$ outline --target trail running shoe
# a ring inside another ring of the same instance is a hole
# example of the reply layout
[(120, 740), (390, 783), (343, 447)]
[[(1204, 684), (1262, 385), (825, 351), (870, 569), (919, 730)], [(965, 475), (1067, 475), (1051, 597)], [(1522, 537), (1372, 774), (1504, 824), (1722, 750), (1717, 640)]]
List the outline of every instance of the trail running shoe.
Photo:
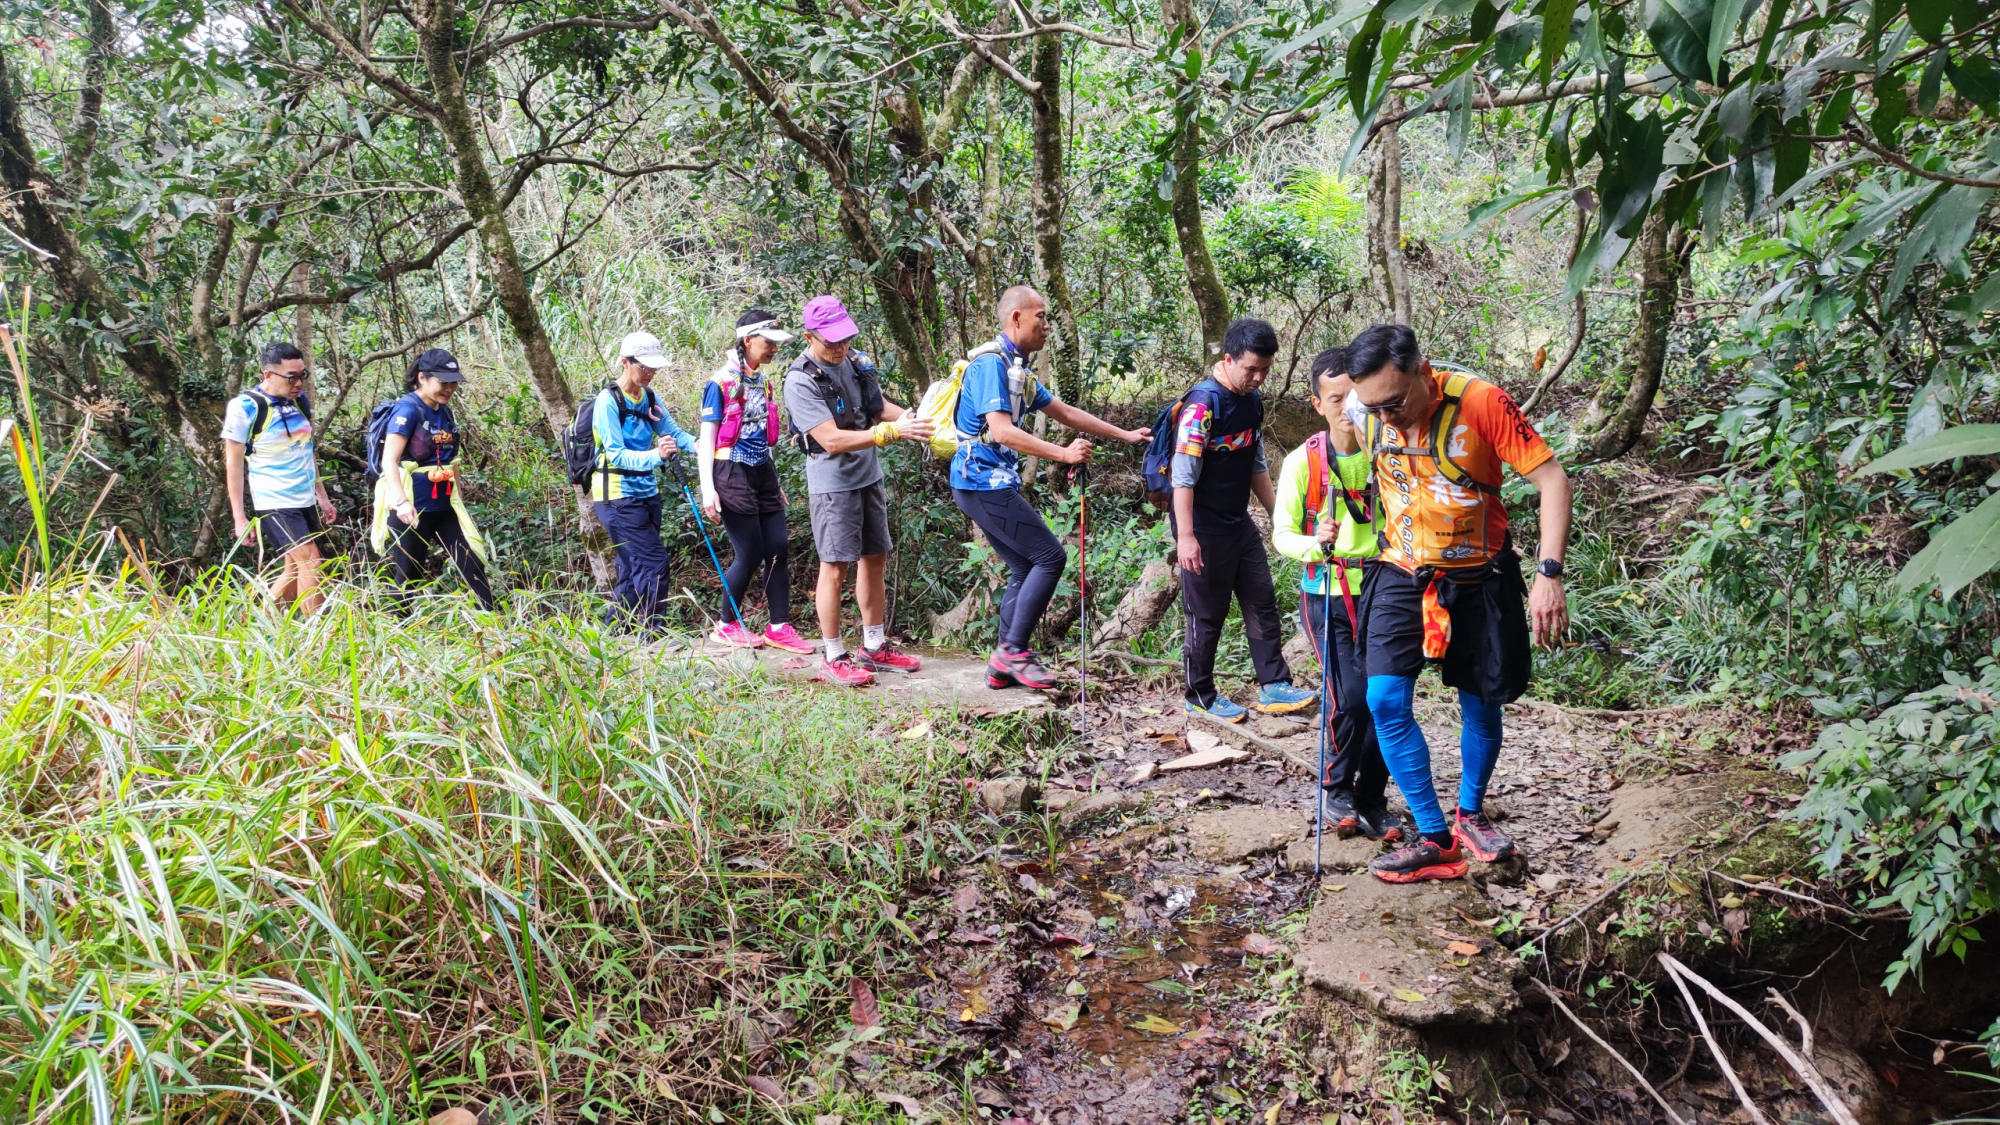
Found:
[(799, 635), (790, 623), (769, 625), (761, 637), (765, 643), (775, 648), (785, 651), (810, 655), (814, 650), (814, 646)]
[(1225, 697), (1218, 695), (1208, 707), (1204, 708), (1192, 701), (1186, 702), (1186, 709), (1189, 714), (1205, 714), (1213, 718), (1232, 723), (1242, 723), (1247, 715), (1246, 710)]
[(1494, 863), (1513, 854), (1514, 844), (1510, 837), (1498, 830), (1483, 812), (1468, 813), (1461, 809), (1454, 809), (1451, 821), (1451, 828), (1455, 841), (1475, 858), (1485, 863)]
[(1318, 693), (1295, 687), (1288, 683), (1274, 683), (1260, 686), (1257, 708), (1266, 713), (1284, 714), (1302, 710), (1314, 704), (1318, 698)]
[(1324, 787), (1321, 792), (1320, 803), (1320, 823), (1340, 838), (1347, 838), (1360, 834), (1372, 835), (1356, 808), (1352, 791), (1344, 787)]
[(1400, 842), (1409, 832), (1409, 827), (1401, 815), (1385, 805), (1358, 807), (1368, 835), (1389, 843)]
[(751, 633), (738, 622), (718, 622), (707, 638), (711, 641), (734, 647), (755, 648), (761, 647), (765, 643), (763, 638)]
[(1016, 685), (1033, 689), (1046, 689), (1056, 687), (1059, 680), (1037, 661), (1033, 653), (1025, 649), (1011, 652), (1004, 647), (995, 649), (987, 664), (987, 681), (990, 688), (1002, 688)]
[(862, 666), (875, 671), (895, 671), (910, 673), (918, 671), (923, 665), (919, 657), (901, 652), (892, 642), (885, 641), (883, 645), (875, 649), (862, 649), (858, 654), (858, 661)]
[(851, 653), (844, 653), (833, 660), (823, 660), (816, 675), (816, 679), (850, 687), (864, 687), (874, 683), (875, 675), (858, 664)]
[(1462, 878), (1468, 873), (1469, 865), (1457, 843), (1447, 850), (1427, 838), (1420, 837), (1413, 843), (1399, 848), (1372, 861), (1369, 866), (1371, 874), (1386, 882), (1404, 884), (1427, 880), (1444, 880)]

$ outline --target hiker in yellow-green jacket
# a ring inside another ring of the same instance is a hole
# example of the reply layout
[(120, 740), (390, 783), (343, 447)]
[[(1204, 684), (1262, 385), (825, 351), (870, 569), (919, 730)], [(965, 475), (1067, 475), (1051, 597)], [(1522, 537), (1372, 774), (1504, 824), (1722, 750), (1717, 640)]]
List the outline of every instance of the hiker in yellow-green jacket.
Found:
[[(1344, 415), (1343, 404), (1351, 387), (1345, 348), (1333, 348), (1315, 358), (1311, 373), (1312, 405), (1327, 426), (1290, 453), (1282, 465), (1273, 514), (1273, 546), (1281, 554), (1307, 564), (1301, 583), (1301, 617), (1327, 676), (1328, 691), (1322, 696), (1322, 718), (1329, 741), (1318, 811), (1324, 825), (1343, 837), (1358, 833), (1395, 841), (1403, 836), (1402, 820), (1387, 808), (1387, 773), (1367, 703), (1360, 601), (1364, 568), (1378, 557), (1379, 512), (1369, 485), (1370, 459), (1365, 450), (1339, 456), (1336, 444), (1354, 446), (1355, 422)], [(1342, 432), (1350, 439), (1337, 443), (1332, 439)]]

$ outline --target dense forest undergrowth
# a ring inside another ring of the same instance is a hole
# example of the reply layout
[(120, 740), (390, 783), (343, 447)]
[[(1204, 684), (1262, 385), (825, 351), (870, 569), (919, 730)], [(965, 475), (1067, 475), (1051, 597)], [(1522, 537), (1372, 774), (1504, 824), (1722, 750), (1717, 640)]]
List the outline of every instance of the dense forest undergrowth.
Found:
[[(1311, 357), (1379, 319), (1412, 323), (1428, 354), (1476, 368), (1520, 400), (1578, 482), (1566, 645), (1539, 658), (1531, 705), (1622, 726), (1636, 770), (1721, 749), (1786, 777), (1791, 884), (1869, 922), (1870, 973), (1894, 1004), (1993, 962), (1983, 935), (2000, 900), (2000, 494), (1998, 20), (1986, 3), (1519, 0), (1513, 3), (740, 3), (263, 4), (28, 0), (0, 5), (0, 268), (6, 282), (0, 490), (0, 850), (0, 1118), (399, 1121), (503, 1087), (548, 1120), (797, 1115), (755, 1099), (750, 1039), (808, 1074), (819, 1051), (866, 1031), (857, 982), (922, 972), (910, 892), (999, 847), (1060, 846), (1059, 820), (981, 811), (961, 782), (1100, 754), (1064, 728), (941, 712), (920, 719), (615, 636), (599, 623), (609, 566), (601, 527), (563, 475), (556, 438), (635, 328), (657, 333), (675, 361), (655, 386), (684, 425), (741, 312), (836, 292), (857, 315), (892, 396), (909, 402), (989, 332), (999, 290), (1026, 281), (1047, 295), (1056, 335), (1037, 372), (1063, 398), (1135, 427), (1199, 376), (1232, 315), (1271, 319), (1283, 345), (1267, 387), (1273, 461), (1318, 425), (1306, 403)], [(501, 611), (471, 610), (450, 575), (408, 621), (382, 613), (359, 436), (417, 351), (441, 344), (461, 359), (462, 491), (492, 544)], [(308, 621), (276, 613), (230, 538), (218, 425), (268, 339), (307, 353), (320, 460), (335, 506), (329, 609)], [(1103, 449), (1093, 465), (1088, 544), (1076, 542), (1082, 495), (1056, 465), (1030, 466), (1027, 492), (1072, 553), (1040, 643), (1073, 667), (1084, 621), (1119, 630), (1097, 659), (1131, 705), (1171, 706), (1174, 688), (1143, 676), (1181, 649), (1167, 533), (1137, 486), (1137, 452)], [(891, 631), (957, 648), (991, 644), (999, 564), (952, 503), (946, 469), (911, 447), (891, 450)], [(719, 591), (696, 524), (667, 478), (676, 629), (705, 630)], [(1990, 1075), (2000, 1048), (1998, 1012), (1936, 1044), (1950, 1065)], [(1665, 976), (1616, 980), (1635, 1025), (1680, 1020), (1648, 999)], [(1242, 686), (1249, 655), (1234, 623), (1221, 648), (1225, 685)], [(887, 1110), (828, 1090), (813, 1111), (866, 1121)], [(803, 503), (792, 504), (793, 574), (815, 566)], [(1509, 480), (1516, 540), (1534, 541), (1533, 493)], [(1421, 1059), (1398, 1056), (1397, 1089), (1437, 1092)], [(1396, 1102), (1398, 1114), (1459, 1112), (1428, 1093)], [(788, 492), (806, 493), (797, 456), (777, 458)]]

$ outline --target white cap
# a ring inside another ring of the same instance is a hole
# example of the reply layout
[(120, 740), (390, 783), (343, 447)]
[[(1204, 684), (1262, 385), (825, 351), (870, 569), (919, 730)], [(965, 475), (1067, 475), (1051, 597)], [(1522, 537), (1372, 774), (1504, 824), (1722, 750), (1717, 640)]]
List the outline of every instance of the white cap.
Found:
[(657, 337), (650, 333), (640, 331), (627, 334), (620, 343), (619, 359), (631, 358), (646, 367), (658, 370), (670, 366), (670, 361)]
[(779, 327), (777, 320), (773, 318), (747, 325), (740, 326), (735, 330), (736, 338), (741, 341), (753, 335), (761, 337), (776, 343), (783, 343), (792, 339), (793, 335)]

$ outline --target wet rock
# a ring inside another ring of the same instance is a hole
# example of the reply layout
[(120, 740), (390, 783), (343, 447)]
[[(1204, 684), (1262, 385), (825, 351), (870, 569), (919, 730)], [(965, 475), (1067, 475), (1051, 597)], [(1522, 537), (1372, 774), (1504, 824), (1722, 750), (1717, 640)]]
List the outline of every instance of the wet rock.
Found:
[(1467, 957), (1455, 955), (1447, 944), (1478, 936), (1479, 930), (1468, 919), (1484, 916), (1491, 908), (1470, 881), (1454, 880), (1395, 886), (1364, 875), (1339, 884), (1323, 883), (1301, 939), (1296, 961), (1309, 983), (1388, 1022), (1410, 1028), (1498, 1026), (1511, 1019), (1520, 1006), (1514, 983), (1526, 970), (1502, 948)]
[(1144, 793), (1124, 791), (1100, 791), (1070, 805), (1061, 810), (1061, 819), (1065, 825), (1074, 825), (1104, 813), (1139, 809), (1145, 805), (1147, 798)]
[[(1380, 842), (1361, 836), (1342, 838), (1328, 832), (1321, 846), (1320, 863), (1322, 874), (1328, 877), (1364, 871), (1368, 863), (1383, 851)], [(1314, 863), (1314, 842), (1309, 831), (1304, 839), (1292, 842), (1285, 848), (1284, 861), (1288, 870), (1310, 872)]]
[(1040, 795), (1038, 786), (1031, 780), (1019, 778), (998, 778), (985, 781), (980, 788), (981, 803), (993, 813), (1023, 812), (1032, 811)]
[(1241, 863), (1253, 856), (1281, 849), (1302, 835), (1306, 826), (1305, 818), (1294, 812), (1277, 810), (1261, 806), (1242, 806), (1197, 813), (1186, 819), (1187, 832), (1195, 858), (1219, 864)]

